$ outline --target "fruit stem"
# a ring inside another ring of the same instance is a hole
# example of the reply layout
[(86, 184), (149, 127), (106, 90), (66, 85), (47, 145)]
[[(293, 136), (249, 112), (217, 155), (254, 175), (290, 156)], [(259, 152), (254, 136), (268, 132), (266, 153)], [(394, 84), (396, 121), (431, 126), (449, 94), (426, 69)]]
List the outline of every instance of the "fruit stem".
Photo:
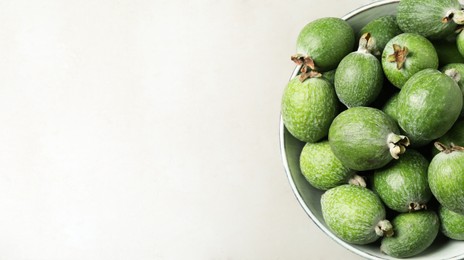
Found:
[(448, 76), (452, 78), (456, 83), (460, 81), (461, 77), (460, 73), (455, 69), (453, 68), (449, 69), (447, 69), (444, 73)]
[(452, 12), (452, 19), (456, 24), (460, 25), (464, 24), (464, 10), (455, 10), (453, 11)]
[(355, 174), (349, 179), (348, 183), (350, 183), (348, 184), (364, 187), (366, 187), (366, 183), (363, 177), (359, 175)]
[(391, 237), (394, 233), (392, 224), (387, 220), (382, 220), (378, 222), (375, 228), (375, 231), (378, 236), (382, 236)]
[(361, 53), (369, 54), (373, 53), (376, 45), (375, 39), (373, 38), (369, 32), (368, 32), (366, 33), (365, 33), (361, 36), (359, 42), (358, 49), (357, 51)]
[(451, 143), (449, 147), (439, 142), (435, 142), (434, 145), (439, 151), (444, 153), (447, 154), (448, 154), (455, 151), (464, 151), (464, 147), (455, 145), (454, 143)]
[(291, 60), (295, 62), (298, 66), (301, 66), (300, 70), (300, 74), (299, 78), (301, 82), (302, 82), (308, 78), (319, 77), (323, 76), (322, 75), (322, 74), (316, 71), (315, 63), (314, 63), (313, 59), (308, 56), (305, 56), (300, 54), (296, 54), (296, 55), (291, 56)]
[(410, 203), (408, 208), (409, 212), (411, 212), (418, 211), (423, 209), (427, 209), (427, 208), (426, 204), (422, 204), (417, 202), (414, 202)]
[(399, 135), (392, 133), (390, 133), (387, 138), (387, 141), (391, 156), (395, 159), (399, 159), (399, 155), (402, 154), (406, 151), (406, 147), (410, 145), (410, 143), (409, 138), (403, 135)]

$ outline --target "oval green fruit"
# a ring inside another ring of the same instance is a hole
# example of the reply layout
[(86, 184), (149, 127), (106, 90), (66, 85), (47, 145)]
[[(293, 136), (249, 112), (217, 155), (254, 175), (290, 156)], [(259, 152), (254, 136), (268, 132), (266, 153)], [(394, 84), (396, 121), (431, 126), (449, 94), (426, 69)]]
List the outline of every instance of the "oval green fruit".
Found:
[(436, 213), (432, 211), (417, 211), (419, 212), (401, 213), (395, 217), (392, 222), (395, 234), (393, 236), (382, 238), (380, 250), (390, 256), (401, 258), (412, 257), (426, 250), (433, 242), (438, 234), (440, 225), (438, 217)]
[(378, 96), (383, 86), (383, 72), (381, 64), (375, 56), (371, 54), (368, 48), (368, 42), (372, 40), (369, 33), (367, 33), (361, 37), (358, 51), (350, 53), (342, 59), (336, 70), (334, 83), (337, 96), (342, 103), (348, 107), (362, 106), (366, 106), (372, 103)]
[(464, 240), (464, 214), (459, 214), (448, 209), (440, 205), (438, 213), (440, 221), (440, 229), (443, 234), (448, 237), (455, 240)]
[(364, 181), (361, 176), (356, 175), (356, 172), (342, 165), (341, 161), (336, 158), (331, 149), (328, 141), (323, 141), (316, 143), (308, 143), (304, 146), (300, 156), (300, 168), (303, 175), (310, 184), (316, 188), (323, 190), (327, 190), (334, 187), (344, 184), (349, 183), (364, 186), (366, 186)]
[(397, 22), (402, 31), (410, 33), (416, 33), (425, 37), (442, 38), (453, 33), (457, 26), (457, 24), (463, 24), (463, 15), (460, 4), (458, 0), (403, 0), (399, 2), (397, 9)]
[(382, 66), (386, 77), (396, 87), (401, 88), (411, 76), (420, 71), (427, 68), (438, 69), (438, 57), (435, 49), (432, 43), (421, 35), (410, 33), (404, 33), (396, 36), (387, 43), (382, 54)]
[(412, 145), (419, 146), (425, 145), (431, 141), (440, 137), (446, 133), (453, 125), (459, 117), (463, 104), (463, 100), (462, 93), (457, 84), (452, 78), (434, 69), (426, 69), (417, 73), (409, 79), (399, 93), (398, 102), (398, 124), (410, 139)]
[(343, 19), (332, 17), (328, 17), (315, 20), (307, 24), (301, 31), (297, 40), (296, 57), (308, 57), (313, 60), (318, 71), (321, 72), (327, 71), (335, 69), (344, 56), (353, 51), (355, 43), (355, 37), (354, 32), (350, 25)]
[(386, 166), (375, 171), (372, 177), (372, 190), (377, 193), (387, 207), (399, 212), (407, 212), (420, 210), (426, 208), (426, 204), (430, 199), (432, 195), (428, 184), (427, 171), (429, 163), (425, 157), (415, 150), (408, 149), (399, 159), (391, 162)]
[(407, 137), (399, 135), (399, 130), (394, 120), (379, 109), (368, 107), (354, 107), (346, 110), (339, 114), (333, 121), (329, 129), (328, 139), (333, 152), (342, 163), (349, 168), (360, 171), (376, 169), (384, 166), (394, 158), (398, 158), (400, 154), (404, 153), (406, 146), (410, 144)]
[(282, 99), (281, 111), (284, 124), (289, 132), (296, 138), (305, 142), (316, 142), (326, 136), (331, 123), (337, 112), (338, 100), (333, 87), (327, 80), (320, 78), (309, 78), (302, 82), (297, 76), (288, 83), (284, 91)]
[(464, 148), (460, 147), (445, 147), (438, 143), (435, 144), (443, 151), (433, 157), (428, 169), (428, 178), (430, 189), (435, 197), (441, 205), (459, 214), (464, 214)]
[(372, 54), (376, 55), (380, 55), (388, 41), (397, 35), (401, 34), (402, 32), (396, 22), (396, 17), (393, 15), (386, 15), (375, 19), (366, 24), (360, 31), (359, 36), (369, 32), (371, 36), (374, 40), (374, 45), (372, 49)]
[(346, 184), (331, 189), (325, 192), (321, 198), (321, 207), (324, 221), (336, 236), (349, 243), (358, 244), (367, 244), (376, 241), (379, 237), (392, 235), (392, 227), (389, 221), (385, 219), (385, 209), (379, 198), (370, 190), (366, 188), (358, 186)]

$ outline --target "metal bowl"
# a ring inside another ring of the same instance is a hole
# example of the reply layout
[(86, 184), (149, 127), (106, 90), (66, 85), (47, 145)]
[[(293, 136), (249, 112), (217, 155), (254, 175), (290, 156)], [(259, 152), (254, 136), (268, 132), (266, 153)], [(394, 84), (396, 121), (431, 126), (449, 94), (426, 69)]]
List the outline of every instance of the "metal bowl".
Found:
[[(280, 145), (282, 160), (290, 185), (298, 201), (304, 210), (316, 225), (326, 234), (342, 246), (351, 251), (367, 259), (397, 259), (388, 256), (380, 252), (379, 243), (375, 243), (368, 245), (355, 245), (347, 243), (335, 236), (328, 228), (323, 219), (321, 210), (320, 199), (323, 192), (311, 186), (305, 179), (301, 173), (299, 165), (299, 156), (304, 144), (292, 136), (285, 127), (281, 118), (280, 123)], [(355, 31), (359, 31), (362, 27), (370, 21), (378, 17), (389, 14), (395, 14), (399, 0), (386, 0), (374, 2), (361, 7), (349, 13), (341, 18), (348, 22), (354, 29)], [(445, 239), (437, 239), (432, 246), (422, 253), (409, 259), (435, 260), (442, 259), (453, 260), (464, 259), (464, 241), (453, 241)], [(292, 72), (292, 77), (296, 76), (299, 69), (298, 67)]]

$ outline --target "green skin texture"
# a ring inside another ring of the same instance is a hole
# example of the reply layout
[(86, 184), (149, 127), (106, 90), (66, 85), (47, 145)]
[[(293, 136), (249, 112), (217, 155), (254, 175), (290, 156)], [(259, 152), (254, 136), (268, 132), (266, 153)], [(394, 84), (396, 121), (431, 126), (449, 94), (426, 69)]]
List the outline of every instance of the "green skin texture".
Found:
[[(439, 142), (447, 146), (450, 146), (452, 142), (454, 145), (463, 146), (464, 146), (464, 118), (459, 119), (448, 132), (437, 140)], [(439, 154), (439, 150), (434, 147), (433, 148), (433, 155)]]
[(398, 5), (397, 10), (397, 22), (402, 31), (409, 33), (416, 33), (428, 38), (442, 38), (453, 33), (457, 25), (452, 20), (447, 23), (442, 23), (442, 18), (446, 17), (449, 10), (460, 10), (461, 8), (458, 0), (401, 0)]
[(435, 156), (434, 156), (429, 166), (428, 173), (428, 178), (430, 189), (435, 197), (441, 205), (459, 214), (464, 214), (464, 167), (463, 169), (464, 161), (464, 151), (455, 151), (448, 153), (441, 152)]
[(311, 57), (317, 67), (319, 72), (323, 72), (335, 69), (343, 57), (352, 52), (355, 44), (355, 37), (354, 32), (350, 25), (345, 21), (339, 18), (327, 17), (315, 20), (306, 25), (301, 31), (297, 40), (297, 54), (305, 55)]
[(372, 103), (378, 96), (383, 86), (383, 73), (381, 65), (377, 58), (373, 55), (369, 53), (365, 53), (359, 51), (348, 54), (345, 58), (344, 57), (337, 68), (335, 75), (335, 90), (340, 101), (348, 107), (366, 106)]
[(417, 211), (419, 212), (402, 213), (398, 215), (393, 219), (392, 224), (393, 225), (395, 234), (393, 236), (382, 238), (380, 250), (390, 256), (401, 258), (412, 257), (426, 250), (433, 242), (438, 234), (440, 225), (438, 215), (432, 211)]
[(282, 117), (284, 124), (290, 133), (296, 138), (305, 142), (316, 142), (326, 136), (331, 123), (337, 113), (338, 101), (333, 87), (329, 82), (324, 79), (318, 78), (310, 78), (302, 82), (296, 77), (290, 81), (284, 91), (282, 99)]
[(329, 131), (328, 139), (333, 152), (342, 162), (347, 167), (355, 170), (362, 171), (376, 169), (384, 166), (393, 159), (389, 151), (387, 140), (388, 135), (391, 133), (399, 134), (399, 130), (394, 120), (380, 110), (369, 107), (354, 107), (346, 110), (339, 114), (333, 121)]
[(336, 70), (334, 70), (336, 69), (332, 70), (322, 73), (322, 77), (327, 80), (333, 85), (334, 85), (335, 75)]
[(438, 213), (439, 218), (441, 224), (440, 229), (443, 234), (448, 237), (455, 240), (464, 240), (464, 215), (456, 213), (442, 206), (440, 206)]
[(382, 109), (383, 113), (384, 112), (396, 121), (399, 120), (396, 118), (398, 118), (397, 114), (398, 114), (397, 108), (398, 100), (399, 93), (395, 93), (394, 95), (390, 97), (384, 105)]
[(407, 212), (410, 210), (409, 205), (412, 203), (418, 203), (424, 206), (430, 199), (432, 194), (428, 185), (427, 171), (429, 163), (424, 156), (414, 150), (408, 149), (399, 159), (393, 161), (385, 167), (375, 171), (372, 177), (372, 188), (374, 192), (376, 192), (385, 204), (389, 208), (399, 212)]
[(442, 73), (436, 70), (430, 69), (426, 69), (415, 74), (404, 86), (399, 93), (398, 102), (398, 123), (404, 131), (411, 141), (411, 145), (417, 146), (421, 146), (426, 144), (433, 140), (438, 138), (445, 134), (451, 128), (458, 118), (462, 109), (463, 101), (462, 93), (457, 84), (453, 79)]
[[(449, 69), (456, 69), (460, 75), (461, 76), (459, 81), (457, 82), (462, 92), (464, 99), (464, 63), (451, 63), (441, 68), (441, 71), (444, 72)], [(460, 117), (464, 117), (464, 105), (463, 108), (462, 107), (461, 112)]]
[(401, 34), (402, 32), (396, 22), (396, 17), (393, 15), (387, 15), (380, 17), (371, 21), (363, 27), (358, 35), (361, 36), (365, 33), (370, 33), (371, 37), (375, 40), (375, 45), (373, 49), (372, 48), (372, 53), (377, 53), (381, 54), (384, 48), (388, 41), (397, 35)]
[(380, 237), (375, 233), (375, 228), (379, 221), (384, 220), (386, 214), (385, 209), (380, 199), (369, 189), (358, 186), (346, 184), (331, 189), (325, 192), (321, 198), (321, 205), (323, 217), (325, 222), (335, 235), (346, 242), (356, 244), (367, 244), (375, 241)]
[(326, 190), (344, 184), (348, 183), (349, 179), (356, 173), (354, 171), (342, 165), (341, 161), (337, 158), (336, 158), (331, 149), (328, 140), (316, 143), (308, 143), (304, 146), (300, 156), (300, 168), (304, 176), (309, 183), (317, 189)]
[(464, 63), (464, 58), (460, 52), (458, 50), (456, 42), (456, 38), (452, 41), (444, 40), (435, 41), (431, 41), (434, 46), (438, 56), (439, 60), (439, 66), (444, 66), (448, 64), (455, 63)]
[(462, 56), (464, 56), (464, 33), (461, 31), (458, 35), (456, 39), (456, 43), (458, 51), (461, 55)]
[[(393, 85), (401, 89), (408, 79), (416, 73), (427, 68), (437, 69), (439, 62), (437, 53), (432, 43), (425, 38), (417, 34), (409, 33), (403, 33), (392, 38), (386, 45), (382, 54), (382, 66), (386, 77)], [(401, 69), (397, 69), (397, 63), (395, 62), (388, 61), (388, 56), (394, 53), (393, 44), (396, 44), (402, 47), (408, 47), (409, 52)]]

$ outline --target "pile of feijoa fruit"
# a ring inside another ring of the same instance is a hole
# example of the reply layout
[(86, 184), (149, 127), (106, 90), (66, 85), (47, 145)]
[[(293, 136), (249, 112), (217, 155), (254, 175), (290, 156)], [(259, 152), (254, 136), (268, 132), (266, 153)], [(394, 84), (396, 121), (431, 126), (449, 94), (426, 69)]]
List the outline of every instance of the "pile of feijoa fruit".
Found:
[(395, 15), (385, 15), (369, 21), (360, 31), (356, 31), (344, 20), (332, 17), (322, 18), (312, 21), (303, 28), (298, 36), (296, 52), (291, 58), (297, 65), (295, 76), (290, 80), (283, 93), (281, 111), (283, 123), (290, 134), (305, 144), (300, 155), (300, 169), (309, 184), (325, 192), (321, 197), (322, 214), (326, 225), (337, 237), (349, 243), (361, 245), (377, 242), (381, 252), (394, 257), (402, 258), (414, 256), (424, 251), (440, 236), (444, 239), (464, 240), (464, 110), (463, 106), (464, 82), (464, 12), (458, 0), (403, 0), (398, 3)]

